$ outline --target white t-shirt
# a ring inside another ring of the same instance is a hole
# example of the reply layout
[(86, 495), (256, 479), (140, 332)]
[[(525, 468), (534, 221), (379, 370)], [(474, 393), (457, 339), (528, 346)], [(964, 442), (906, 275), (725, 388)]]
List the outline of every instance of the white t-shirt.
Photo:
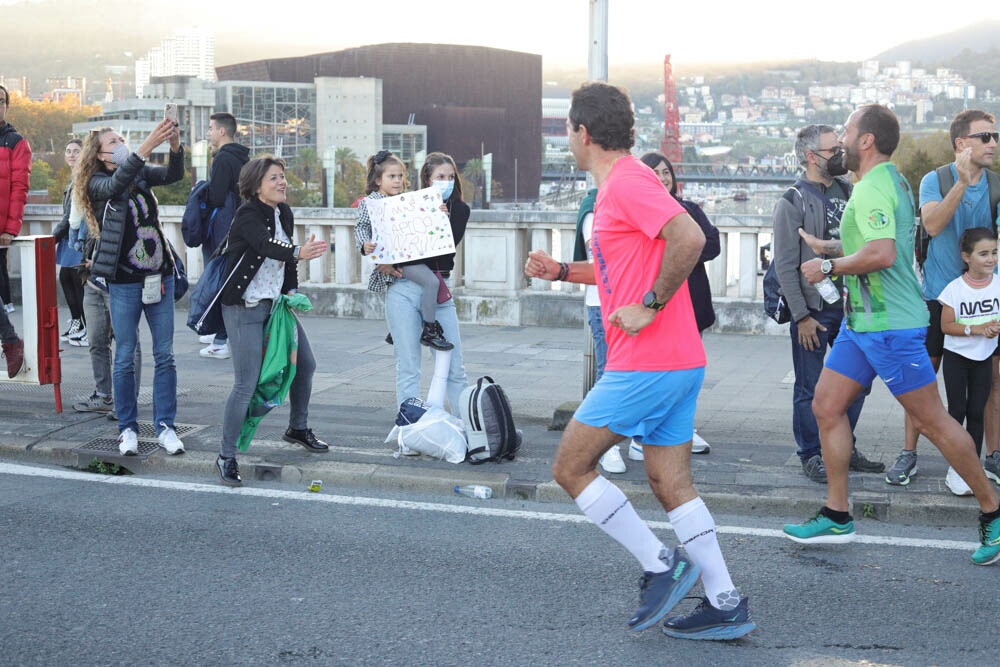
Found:
[[(585, 215), (582, 224), (582, 231), (583, 237), (586, 243), (587, 259), (593, 261), (592, 251), (590, 245), (593, 227), (594, 214), (591, 212)], [(596, 285), (585, 285), (585, 305), (589, 307), (600, 307), (600, 300)]]
[[(977, 289), (972, 287), (960, 276), (949, 283), (940, 294), (937, 301), (954, 309), (957, 323), (970, 326), (1000, 320), (1000, 276), (993, 274), (991, 283), (984, 287)], [(979, 361), (985, 360), (993, 354), (997, 346), (997, 338), (990, 339), (980, 335), (966, 336), (945, 335), (944, 348), (972, 360)]]

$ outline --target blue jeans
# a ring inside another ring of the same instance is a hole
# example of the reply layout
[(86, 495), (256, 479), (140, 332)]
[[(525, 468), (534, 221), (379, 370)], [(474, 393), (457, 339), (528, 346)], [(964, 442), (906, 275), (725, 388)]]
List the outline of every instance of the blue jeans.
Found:
[(607, 352), (607, 346), (600, 306), (586, 306), (586, 311), (588, 323), (593, 341), (594, 351), (594, 360), (596, 372), (595, 381), (600, 380), (603, 374), (606, 362)]
[[(817, 332), (820, 343), (816, 349), (808, 351), (801, 346), (798, 339), (798, 325), (793, 320), (790, 324), (790, 334), (792, 345), (792, 356), (795, 379), (793, 394), (793, 432), (797, 447), (797, 454), (801, 460), (805, 461), (821, 452), (818, 428), (812, 408), (815, 387), (824, 366), (824, 359), (829, 348), (833, 346), (843, 318), (843, 312), (834, 308), (810, 313), (812, 317), (827, 330)], [(855, 428), (866, 396), (870, 391), (870, 387), (858, 396), (847, 412), (852, 432)]]
[[(423, 347), (420, 343), (422, 328), (421, 304), (422, 290), (419, 284), (405, 279), (396, 279), (388, 288), (385, 307), (387, 324), (392, 335), (396, 366), (396, 376), (397, 406), (408, 398), (421, 396), (421, 354)], [(460, 394), (468, 385), (461, 352), (461, 341), (454, 299), (449, 300), (436, 306), (436, 319), (441, 325), (445, 338), (455, 346), (452, 352), (447, 384), (447, 398), (453, 415), (460, 415)]]
[(163, 425), (173, 428), (176, 415), (177, 399), (177, 377), (172, 346), (174, 327), (174, 279), (171, 275), (163, 277), (163, 296), (157, 304), (143, 304), (141, 299), (143, 283), (109, 283), (110, 310), (116, 345), (113, 375), (114, 396), (119, 432), (129, 428), (138, 432), (137, 389), (135, 359), (140, 318), (144, 313), (151, 333), (155, 366), (153, 384), (153, 409), (154, 425), (158, 435), (163, 429)]

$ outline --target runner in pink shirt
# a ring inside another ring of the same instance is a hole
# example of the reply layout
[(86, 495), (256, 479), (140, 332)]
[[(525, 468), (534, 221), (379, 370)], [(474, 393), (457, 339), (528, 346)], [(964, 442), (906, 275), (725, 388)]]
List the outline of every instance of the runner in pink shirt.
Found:
[[(741, 597), (731, 579), (717, 539), (714, 520), (692, 484), (690, 469), (691, 444), (696, 401), (704, 376), (705, 357), (685, 280), (698, 260), (706, 238), (698, 225), (664, 189), (652, 171), (629, 154), (634, 137), (632, 104), (624, 89), (593, 81), (573, 92), (567, 127), (568, 143), (579, 168), (590, 172), (598, 186), (592, 242), (594, 260), (561, 264), (540, 250), (531, 252), (524, 271), (529, 277), (597, 285), (609, 347), (605, 372), (588, 394), (564, 432), (553, 466), (554, 479), (568, 492), (585, 515), (629, 551), (643, 567), (639, 606), (627, 625), (634, 633), (659, 623), (701, 578), (706, 595), (690, 614), (665, 619), (663, 633), (680, 638), (725, 640), (739, 638), (754, 630), (746, 597)], [(628, 436), (642, 445), (649, 482), (685, 551), (667, 548), (640, 518), (621, 490), (596, 472), (599, 459), (611, 447)]]

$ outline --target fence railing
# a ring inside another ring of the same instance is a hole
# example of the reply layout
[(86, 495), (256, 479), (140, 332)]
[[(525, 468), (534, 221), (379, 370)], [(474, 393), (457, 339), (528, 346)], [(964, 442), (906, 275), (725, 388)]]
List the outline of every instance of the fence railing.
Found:
[[(463, 243), (459, 244), (452, 281), (458, 299), (519, 299), (524, 296), (542, 297), (549, 294), (567, 296), (580, 291), (580, 286), (527, 280), (522, 271), (530, 249), (543, 249), (563, 260), (571, 260), (575, 235), (575, 213), (566, 211), (473, 210)], [(353, 231), (356, 217), (356, 209), (296, 208), (295, 243), (301, 243), (311, 234), (332, 244), (333, 252), (300, 265), (300, 282), (318, 287), (364, 289), (371, 261), (361, 257), (355, 248)], [(718, 258), (707, 264), (713, 295), (743, 302), (758, 301), (761, 244), (770, 241), (771, 216), (726, 214), (711, 219), (720, 230), (722, 250)], [(179, 206), (162, 206), (160, 215), (166, 235), (186, 260), (189, 277), (196, 280), (203, 268), (201, 248), (186, 248), (182, 238), (180, 224), (183, 208)], [(28, 205), (26, 209), (22, 234), (48, 234), (61, 217), (61, 207), (52, 205)], [(19, 267), (11, 267), (16, 275)]]

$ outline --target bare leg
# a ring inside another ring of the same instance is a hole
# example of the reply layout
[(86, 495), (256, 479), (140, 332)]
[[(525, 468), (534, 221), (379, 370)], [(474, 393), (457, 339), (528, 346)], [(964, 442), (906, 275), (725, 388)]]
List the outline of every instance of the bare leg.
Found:
[(985, 416), (985, 451), (987, 456), (991, 453), (1000, 449), (1000, 357), (992, 356), (992, 389), (986, 407)]
[(1000, 503), (1000, 497), (987, 478), (975, 452), (975, 446), (969, 433), (949, 415), (941, 400), (936, 383), (932, 383), (896, 397), (913, 420), (916, 427), (939, 449), (946, 460), (965, 481), (973, 491), (982, 511), (987, 513), (995, 511)]
[[(914, 425), (909, 413), (904, 414), (904, 451), (915, 451), (920, 432)], [(929, 357), (936, 374), (940, 368), (941, 362), (941, 357)], [(986, 442), (993, 442), (989, 436), (990, 421), (987, 415), (987, 423), (986, 429), (987, 435)], [(998, 381), (996, 370), (996, 365), (994, 365), (994, 387)], [(998, 394), (997, 401), (997, 406), (1000, 407), (1000, 394)], [(1000, 430), (1000, 422), (998, 422), (995, 427)], [(987, 414), (991, 409), (989, 404), (987, 407)], [(996, 436), (1000, 439), (1000, 433)]]
[(820, 434), (822, 454), (827, 473), (827, 506), (830, 510), (849, 512), (848, 487), (848, 473), (853, 444), (853, 435), (847, 414), (847, 410), (865, 388), (861, 384), (829, 368), (824, 368), (817, 383), (814, 395), (813, 408)]

